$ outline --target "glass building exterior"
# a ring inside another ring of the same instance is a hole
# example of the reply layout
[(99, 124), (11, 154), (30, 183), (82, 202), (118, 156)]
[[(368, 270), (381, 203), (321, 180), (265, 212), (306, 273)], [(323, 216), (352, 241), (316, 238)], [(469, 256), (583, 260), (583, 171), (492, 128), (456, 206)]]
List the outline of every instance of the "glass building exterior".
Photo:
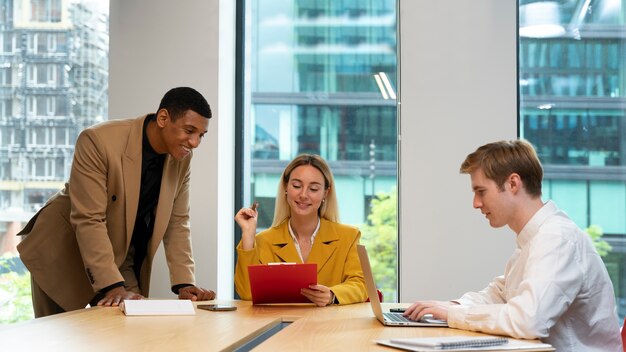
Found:
[[(244, 123), (249, 131), (246, 135), (250, 161), (248, 177), (251, 187), (248, 197), (260, 203), (259, 228), (271, 226), (277, 187), (283, 169), (291, 159), (302, 153), (317, 153), (328, 161), (334, 174), (340, 210), (340, 221), (357, 226), (367, 223), (372, 198), (379, 192), (387, 193), (394, 192), (397, 182), (397, 160), (396, 53), (396, 0), (370, 1), (340, 0), (329, 1), (309, 0), (281, 0), (271, 1), (252, 0), (244, 2), (250, 18), (245, 30), (245, 45), (249, 54), (244, 56), (246, 74)], [(386, 293), (388, 300), (393, 301), (396, 296), (397, 282), (394, 277)], [(395, 274), (397, 233), (394, 227), (393, 264)]]
[[(520, 1), (519, 75), (520, 83), (519, 135), (534, 144), (544, 165), (544, 199), (554, 199), (582, 229), (598, 225), (604, 234), (604, 238), (613, 248), (604, 258), (618, 298), (619, 313), (622, 320), (626, 312), (626, 231), (626, 8), (624, 0), (613, 0), (571, 1)], [(526, 26), (532, 25), (534, 19), (546, 21), (549, 14), (557, 32), (525, 35)]]
[(18, 241), (14, 235), (22, 226), (45, 202), (50, 196), (62, 188), (69, 175), (75, 141), (80, 131), (89, 126), (106, 118), (108, 103), (108, 16), (89, 5), (61, 0), (0, 0), (0, 245), (0, 254), (11, 253), (16, 255), (15, 246)]

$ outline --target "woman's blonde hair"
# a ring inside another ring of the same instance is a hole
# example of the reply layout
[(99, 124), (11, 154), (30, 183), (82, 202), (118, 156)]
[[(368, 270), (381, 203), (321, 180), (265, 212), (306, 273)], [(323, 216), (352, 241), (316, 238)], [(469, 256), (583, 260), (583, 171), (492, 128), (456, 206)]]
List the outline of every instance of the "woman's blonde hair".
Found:
[(323, 158), (318, 155), (312, 154), (303, 154), (298, 156), (290, 162), (282, 173), (278, 188), (275, 205), (274, 218), (272, 227), (277, 226), (287, 219), (291, 217), (291, 210), (286, 198), (286, 190), (291, 174), (298, 166), (308, 165), (313, 166), (321, 172), (324, 178), (324, 188), (329, 191), (318, 210), (318, 216), (327, 220), (335, 222), (339, 221), (338, 207), (335, 190), (334, 178), (329, 166)]

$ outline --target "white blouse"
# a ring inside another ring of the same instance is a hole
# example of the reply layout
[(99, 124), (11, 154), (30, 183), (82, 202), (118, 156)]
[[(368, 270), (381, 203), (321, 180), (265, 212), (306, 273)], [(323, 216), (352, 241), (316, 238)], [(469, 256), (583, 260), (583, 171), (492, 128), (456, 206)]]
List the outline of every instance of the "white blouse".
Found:
[[(298, 241), (291, 226), (290, 220), (288, 224), (288, 229), (291, 236), (293, 240), (298, 254), (300, 258), (302, 263), (304, 263), (304, 262), (300, 246)], [(320, 219), (318, 216), (318, 221), (317, 226), (311, 236), (311, 247), (313, 246), (314, 240), (319, 230), (320, 226)]]

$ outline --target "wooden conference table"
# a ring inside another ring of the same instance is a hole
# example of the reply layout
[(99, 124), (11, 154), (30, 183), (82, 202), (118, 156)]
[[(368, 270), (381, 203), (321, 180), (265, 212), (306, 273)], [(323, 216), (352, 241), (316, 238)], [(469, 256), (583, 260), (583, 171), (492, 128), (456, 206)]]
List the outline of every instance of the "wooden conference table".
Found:
[[(196, 309), (196, 316), (126, 316), (116, 307), (95, 307), (0, 327), (0, 350), (37, 351), (108, 351), (193, 351), (246, 350), (263, 339), (267, 338), (255, 347), (255, 351), (319, 351), (332, 350), (369, 351), (400, 351), (395, 349), (375, 344), (374, 340), (387, 338), (463, 335), (482, 335), (477, 333), (447, 328), (385, 327), (376, 320), (368, 303), (341, 306), (317, 307), (310, 305), (253, 306), (249, 301), (220, 301), (215, 302), (237, 305), (237, 311), (216, 312)], [(387, 307), (402, 306), (399, 304), (383, 304)]]

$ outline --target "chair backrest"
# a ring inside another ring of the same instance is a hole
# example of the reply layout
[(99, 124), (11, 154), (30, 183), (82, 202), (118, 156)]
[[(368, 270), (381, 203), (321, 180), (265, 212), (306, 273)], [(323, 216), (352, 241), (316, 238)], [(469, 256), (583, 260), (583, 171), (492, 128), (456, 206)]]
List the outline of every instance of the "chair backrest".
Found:
[[(379, 298), (379, 300), (382, 304), (383, 300), (383, 294), (381, 290), (377, 289), (377, 293)], [(368, 300), (367, 298), (366, 302), (370, 302), (370, 298), (368, 296)]]
[(626, 318), (625, 316), (624, 322), (621, 329), (621, 335), (623, 346), (623, 351), (626, 352), (626, 330), (624, 327), (625, 324), (626, 326)]

